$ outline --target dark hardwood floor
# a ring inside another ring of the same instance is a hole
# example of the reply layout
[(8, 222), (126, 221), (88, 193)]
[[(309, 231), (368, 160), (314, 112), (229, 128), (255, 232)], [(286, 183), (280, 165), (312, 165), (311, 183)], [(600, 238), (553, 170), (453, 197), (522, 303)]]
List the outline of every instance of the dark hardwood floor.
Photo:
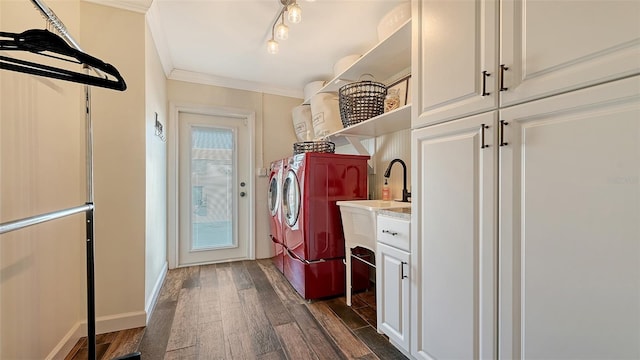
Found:
[[(106, 334), (97, 335), (97, 360), (110, 359), (140, 350), (143, 360), (171, 359), (407, 359), (388, 342), (387, 338), (376, 332), (375, 291), (371, 290), (354, 294), (351, 307), (346, 306), (344, 297), (308, 302), (301, 298), (273, 265), (268, 259), (174, 269), (169, 271), (161, 291), (153, 314), (147, 327)], [(86, 359), (86, 338), (79, 341), (65, 360)]]

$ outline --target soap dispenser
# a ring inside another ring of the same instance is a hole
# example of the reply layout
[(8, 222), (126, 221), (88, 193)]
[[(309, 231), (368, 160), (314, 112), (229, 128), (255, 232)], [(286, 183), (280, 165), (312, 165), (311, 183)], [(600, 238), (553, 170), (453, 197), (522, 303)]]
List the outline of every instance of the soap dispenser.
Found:
[(385, 201), (389, 201), (391, 196), (387, 178), (385, 178), (384, 181), (384, 183), (382, 191), (382, 200)]

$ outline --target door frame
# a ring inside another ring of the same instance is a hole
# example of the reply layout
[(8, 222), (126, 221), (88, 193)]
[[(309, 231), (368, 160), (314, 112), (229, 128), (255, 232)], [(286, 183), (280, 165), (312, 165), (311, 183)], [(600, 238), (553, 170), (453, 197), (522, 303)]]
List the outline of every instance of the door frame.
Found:
[(168, 267), (172, 269), (179, 266), (178, 252), (179, 244), (179, 149), (178, 133), (180, 113), (185, 113), (236, 118), (240, 121), (246, 121), (249, 133), (249, 154), (250, 162), (249, 167), (248, 184), (249, 217), (248, 246), (248, 259), (255, 259), (255, 137), (255, 112), (247, 109), (184, 103), (170, 103), (170, 112), (167, 135), (167, 246), (167, 253)]

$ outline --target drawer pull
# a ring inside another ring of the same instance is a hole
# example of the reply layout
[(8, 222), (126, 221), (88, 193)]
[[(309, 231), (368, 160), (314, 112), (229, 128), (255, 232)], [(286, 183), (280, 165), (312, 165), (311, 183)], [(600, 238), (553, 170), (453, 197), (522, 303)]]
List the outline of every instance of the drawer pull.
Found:
[(481, 96), (487, 96), (491, 94), (491, 93), (486, 91), (486, 78), (492, 75), (486, 71), (482, 71), (482, 91)]
[(501, 64), (500, 67), (500, 91), (507, 91), (508, 89), (508, 88), (504, 86), (504, 72), (508, 70), (510, 68), (503, 64)]
[(401, 279), (409, 278), (408, 277), (408, 275), (405, 275), (404, 270), (405, 265), (408, 265), (408, 263), (403, 261), (402, 263), (401, 261)]
[(481, 149), (487, 148), (491, 145), (485, 144), (485, 129), (488, 129), (489, 127), (488, 125), (482, 124), (481, 125)]
[(390, 234), (390, 235), (394, 236), (398, 235), (398, 233), (393, 231), (387, 230), (382, 230), (382, 233), (386, 234)]
[(500, 146), (507, 146), (509, 142), (505, 142), (504, 139), (504, 126), (508, 125), (509, 124), (508, 122), (504, 120), (500, 120)]

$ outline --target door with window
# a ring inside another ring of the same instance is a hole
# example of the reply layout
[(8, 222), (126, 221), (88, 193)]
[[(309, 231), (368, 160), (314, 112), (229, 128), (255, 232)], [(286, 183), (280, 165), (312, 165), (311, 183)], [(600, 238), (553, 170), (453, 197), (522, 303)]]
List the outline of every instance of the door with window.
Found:
[(209, 263), (249, 258), (249, 221), (250, 217), (249, 186), (250, 152), (248, 127), (246, 119), (233, 117), (182, 112), (179, 115), (179, 176), (178, 180), (179, 196), (179, 223), (178, 266)]

